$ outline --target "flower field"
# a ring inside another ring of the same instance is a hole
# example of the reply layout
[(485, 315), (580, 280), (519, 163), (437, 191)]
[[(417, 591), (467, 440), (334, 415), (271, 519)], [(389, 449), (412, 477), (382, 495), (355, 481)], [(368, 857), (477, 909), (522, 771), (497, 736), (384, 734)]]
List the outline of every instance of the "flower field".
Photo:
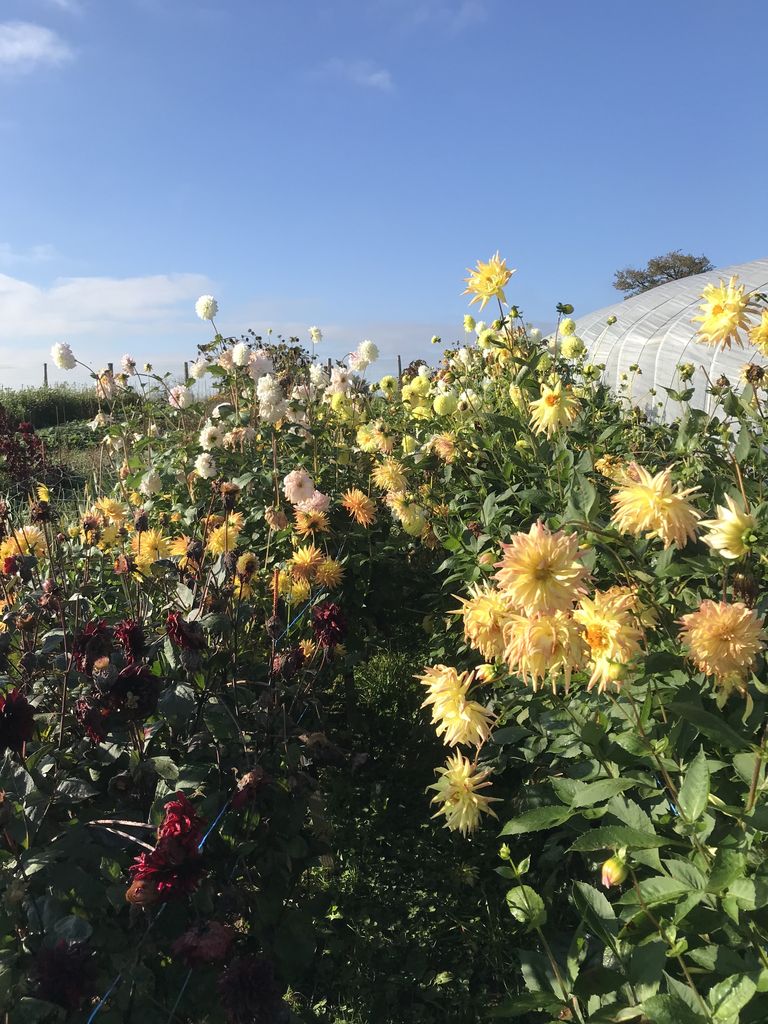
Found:
[[(0, 885), (0, 1007), (7, 1022), (234, 1024), (509, 1020), (590, 1024), (758, 1024), (768, 1019), (768, 677), (766, 673), (766, 377), (749, 352), (768, 353), (768, 307), (734, 279), (705, 289), (697, 324), (702, 362), (715, 346), (743, 348), (743, 379), (711, 381), (715, 412), (690, 407), (692, 364), (680, 365), (667, 390), (684, 411), (674, 425), (656, 422), (606, 387), (577, 335), (570, 305), (557, 305), (557, 332), (545, 340), (507, 300), (512, 272), (498, 254), (469, 272), (466, 293), (480, 320), (465, 316), (463, 345), (436, 347), (436, 366), (415, 362), (399, 378), (374, 374), (379, 350), (368, 340), (335, 366), (323, 358), (322, 331), (313, 326), (307, 340), (224, 335), (215, 298), (198, 299), (201, 341), (187, 381), (179, 384), (124, 355), (121, 372), (92, 370), (99, 408), (91, 424), (96, 450), (85, 485), (75, 489), (50, 476), (30, 423), (2, 435), (5, 499), (0, 506)], [(63, 341), (51, 353), (59, 368), (75, 369), (77, 354)]]

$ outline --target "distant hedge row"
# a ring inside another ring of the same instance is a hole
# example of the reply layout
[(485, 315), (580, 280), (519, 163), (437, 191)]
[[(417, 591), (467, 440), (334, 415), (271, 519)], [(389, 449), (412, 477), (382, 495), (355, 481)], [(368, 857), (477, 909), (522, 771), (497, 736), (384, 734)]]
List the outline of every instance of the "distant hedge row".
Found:
[(16, 389), (0, 388), (0, 403), (10, 420), (17, 424), (24, 421), (32, 423), (35, 428), (49, 427), (93, 418), (98, 410), (98, 403), (93, 388), (75, 387), (63, 384), (49, 387), (31, 387)]

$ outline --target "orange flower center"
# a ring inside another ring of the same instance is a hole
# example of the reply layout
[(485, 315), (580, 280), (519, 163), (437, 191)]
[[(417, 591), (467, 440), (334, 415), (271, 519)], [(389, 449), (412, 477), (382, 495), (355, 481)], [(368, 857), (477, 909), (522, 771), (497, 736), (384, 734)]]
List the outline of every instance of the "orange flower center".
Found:
[(550, 407), (554, 407), (558, 404), (559, 400), (558, 396), (555, 394), (548, 394), (545, 398), (545, 404)]
[(587, 642), (593, 652), (599, 653), (607, 648), (609, 639), (607, 631), (602, 625), (593, 625), (586, 630), (586, 636)]

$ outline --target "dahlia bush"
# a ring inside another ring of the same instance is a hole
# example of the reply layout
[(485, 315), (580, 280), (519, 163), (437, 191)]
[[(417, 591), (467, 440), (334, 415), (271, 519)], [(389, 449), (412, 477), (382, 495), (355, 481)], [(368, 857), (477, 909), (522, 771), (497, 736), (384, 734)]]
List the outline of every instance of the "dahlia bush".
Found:
[[(768, 1015), (768, 905), (765, 626), (765, 375), (748, 350), (766, 348), (764, 301), (733, 281), (706, 289), (698, 322), (702, 344), (746, 347), (744, 381), (711, 383), (715, 412), (692, 409), (685, 365), (668, 389), (683, 413), (671, 426), (634, 407), (624, 389), (611, 394), (577, 335), (570, 305), (559, 303), (557, 332), (545, 340), (506, 299), (513, 271), (498, 254), (469, 272), (466, 293), (492, 321), (464, 317), (465, 343), (445, 349), (435, 369), (416, 361), (400, 378), (372, 376), (379, 350), (369, 339), (336, 365), (317, 360), (324, 332), (310, 328), (310, 354), (294, 339), (222, 336), (216, 298), (204, 295), (195, 306), (203, 335), (187, 381), (174, 382), (126, 354), (119, 373), (91, 370), (99, 403), (97, 470), (82, 494), (55, 494), (34, 471), (0, 507), (0, 752), (1, 1006), (10, 1021), (264, 1022), (315, 1019), (301, 994), (313, 988), (318, 906), (302, 879), (333, 864), (334, 840), (323, 811), (328, 772), (353, 772), (360, 760), (326, 733), (326, 694), (401, 627), (421, 626), (432, 651), (429, 664), (413, 666), (414, 685), (423, 691), (423, 723), (447, 749), (423, 800), (487, 899), (498, 902), (517, 941), (514, 964), (503, 969), (481, 1015), (539, 1021), (750, 1024)], [(63, 341), (52, 356), (66, 370), (79, 362)]]

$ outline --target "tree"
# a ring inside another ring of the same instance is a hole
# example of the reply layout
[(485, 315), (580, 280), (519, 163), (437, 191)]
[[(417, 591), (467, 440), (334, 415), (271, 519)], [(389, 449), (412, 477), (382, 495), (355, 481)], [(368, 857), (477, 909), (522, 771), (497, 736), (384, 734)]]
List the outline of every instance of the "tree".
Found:
[(673, 250), (661, 256), (650, 259), (645, 268), (637, 269), (628, 267), (617, 271), (614, 276), (613, 284), (616, 289), (626, 293), (625, 298), (633, 297), (667, 282), (684, 278), (714, 269), (713, 265), (705, 255), (697, 256), (684, 253), (680, 250)]

